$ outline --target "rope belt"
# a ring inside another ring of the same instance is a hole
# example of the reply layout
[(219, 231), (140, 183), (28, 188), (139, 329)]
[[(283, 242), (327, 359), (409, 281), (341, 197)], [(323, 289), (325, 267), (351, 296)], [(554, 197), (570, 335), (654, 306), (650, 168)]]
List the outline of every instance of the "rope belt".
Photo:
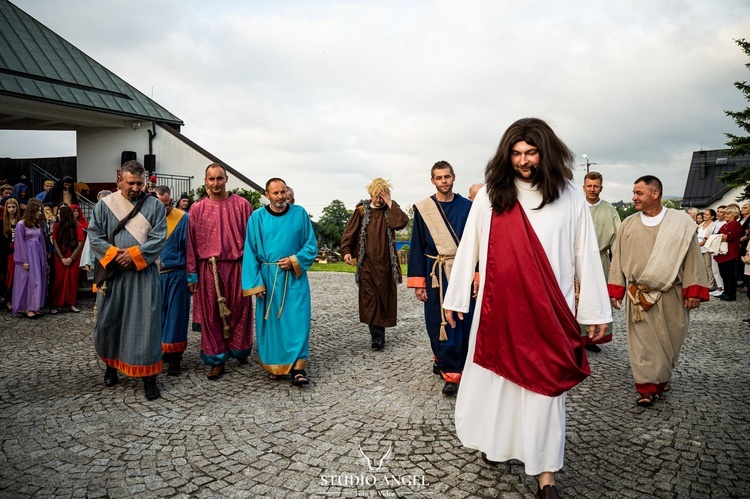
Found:
[[(267, 320), (270, 310), (277, 283), (277, 278), (280, 267), (279, 262), (261, 262), (265, 265), (272, 265), (276, 266), (276, 271), (274, 277), (274, 281), (271, 293), (268, 299), (268, 305), (266, 311), (264, 315), (264, 320)], [(277, 318), (281, 317), (283, 311), (287, 289), (289, 272), (288, 270), (284, 270), (282, 269), (285, 274), (284, 286), (281, 305), (278, 313)]]
[[(661, 297), (661, 293), (648, 287), (648, 286), (636, 283), (632, 283), (628, 288), (627, 292), (627, 296), (631, 304), (631, 318), (634, 323), (644, 320), (643, 314), (649, 310)], [(656, 292), (656, 296), (646, 296), (647, 294)], [(649, 301), (651, 299), (654, 301)]]
[(443, 276), (446, 262), (455, 258), (455, 255), (440, 255), (434, 256), (425, 254), (426, 257), (434, 260), (434, 262), (430, 273), (431, 279), (431, 288), (439, 288), (439, 298), (441, 318), (439, 341), (446, 341), (448, 340), (446, 328), (447, 324), (443, 307), (443, 294), (444, 290), (443, 281)]
[(222, 321), (223, 329), (223, 338), (228, 341), (232, 336), (232, 332), (227, 320), (227, 317), (231, 314), (231, 310), (227, 307), (225, 298), (221, 295), (220, 286), (220, 282), (217, 269), (217, 261), (216, 257), (210, 257), (208, 260), (211, 265), (219, 309), (219, 314)]

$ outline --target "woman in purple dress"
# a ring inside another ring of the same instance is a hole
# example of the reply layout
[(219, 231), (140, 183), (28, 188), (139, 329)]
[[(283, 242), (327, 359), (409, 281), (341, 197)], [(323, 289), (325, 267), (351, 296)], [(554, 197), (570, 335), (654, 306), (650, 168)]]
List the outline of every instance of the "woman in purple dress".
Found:
[(24, 218), (16, 225), (14, 250), (15, 270), (13, 289), (12, 312), (15, 317), (19, 311), (25, 311), (26, 317), (36, 319), (43, 316), (40, 310), (45, 302), (47, 291), (47, 253), (45, 235), (42, 225), (42, 202), (33, 197), (28, 203)]

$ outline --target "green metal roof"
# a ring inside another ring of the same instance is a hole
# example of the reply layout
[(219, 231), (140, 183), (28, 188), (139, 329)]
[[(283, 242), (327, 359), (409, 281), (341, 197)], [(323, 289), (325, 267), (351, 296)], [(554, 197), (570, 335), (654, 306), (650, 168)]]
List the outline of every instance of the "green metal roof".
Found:
[(153, 120), (178, 126), (185, 124), (177, 117), (98, 63), (48, 28), (6, 0), (0, 0), (0, 94), (65, 106), (147, 120)]

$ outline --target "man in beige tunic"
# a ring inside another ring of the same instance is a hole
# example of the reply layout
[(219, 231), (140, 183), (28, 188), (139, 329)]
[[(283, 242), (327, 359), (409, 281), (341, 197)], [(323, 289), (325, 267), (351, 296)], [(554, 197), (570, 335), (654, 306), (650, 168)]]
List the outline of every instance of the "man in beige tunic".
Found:
[(695, 224), (687, 214), (681, 211), (666, 208), (661, 205), (662, 185), (658, 178), (648, 175), (635, 180), (633, 200), (637, 213), (627, 218), (622, 224), (615, 243), (608, 281), (608, 289), (612, 305), (620, 310), (624, 298), (627, 302), (626, 314), (629, 356), (638, 396), (636, 401), (639, 406), (648, 407), (664, 392), (670, 389), (670, 380), (689, 326), (689, 311), (699, 306), (701, 301), (709, 300), (706, 274), (695, 234)]
[[(609, 273), (611, 254), (611, 249), (614, 245), (621, 222), (619, 214), (614, 206), (599, 197), (602, 190), (603, 176), (598, 172), (593, 171), (586, 174), (583, 187), (585, 196), (594, 224), (603, 271), (606, 280)], [(584, 349), (593, 352), (601, 352), (600, 344), (609, 343), (612, 339), (612, 323), (610, 323), (607, 334), (599, 340), (592, 341), (588, 335), (586, 325), (581, 325), (581, 330), (584, 337)]]

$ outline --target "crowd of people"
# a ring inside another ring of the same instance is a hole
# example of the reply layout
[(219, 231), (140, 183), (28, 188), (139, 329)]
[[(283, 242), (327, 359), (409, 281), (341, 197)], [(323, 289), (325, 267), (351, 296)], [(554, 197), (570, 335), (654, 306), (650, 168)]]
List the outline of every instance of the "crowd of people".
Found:
[[(538, 498), (559, 498), (554, 476), (564, 463), (566, 393), (591, 373), (586, 351), (596, 353), (612, 339), (613, 309), (626, 308), (627, 343), (638, 406), (650, 407), (671, 388), (670, 383), (688, 327), (690, 312), (712, 297), (735, 302), (738, 288), (749, 290), (750, 203), (687, 212), (663, 207), (661, 180), (648, 174), (635, 180), (632, 199), (637, 213), (621, 222), (617, 210), (600, 197), (604, 180), (599, 172), (587, 172), (582, 188), (572, 183), (574, 155), (544, 121), (527, 117), (508, 127), (485, 171), (485, 183), (472, 185), (467, 199), (453, 191), (456, 174), (451, 164), (440, 160), (429, 169), (434, 193), (415, 204), (406, 284), (424, 306), (426, 337), (432, 349), (432, 372), (443, 379), (443, 395), (456, 398), (456, 431), (463, 445), (480, 451), (489, 465), (514, 459), (524, 462), (526, 474), (538, 476)], [(169, 188), (150, 180), (141, 164), (128, 160), (118, 172), (117, 192), (100, 192), (90, 223), (83, 217), (69, 176), (32, 198), (19, 186), (2, 186), (1, 283), (7, 308), (15, 315), (38, 319), (47, 303), (52, 314), (65, 310), (79, 312), (76, 301), (80, 267), (93, 271), (96, 290), (94, 348), (105, 365), (104, 385), (115, 387), (121, 374), (142, 379), (147, 400), (161, 397), (156, 377), (167, 363), (167, 375), (178, 376), (187, 343), (192, 300), (193, 329), (200, 332), (200, 355), (210, 381), (224, 377), (229, 360), (246, 366), (256, 340), (259, 364), (270, 380), (287, 380), (299, 388), (311, 382), (307, 371), (312, 310), (308, 272), (318, 252), (309, 213), (294, 203), (294, 192), (281, 177), (267, 180), (264, 193), (269, 203), (256, 211), (245, 198), (227, 191), (227, 168), (214, 162), (205, 169), (206, 196), (191, 205), (186, 193), (175, 201)], [(392, 184), (378, 177), (367, 186), (367, 196), (357, 204), (342, 234), (341, 249), (345, 262), (355, 267), (359, 321), (366, 325), (372, 350), (386, 349), (386, 329), (397, 325), (397, 290), (403, 278), (395, 243), (396, 232), (409, 224), (409, 217), (392, 197)]]
[(72, 178), (66, 176), (58, 182), (45, 181), (43, 190), (33, 198), (28, 196), (29, 189), (25, 182), (0, 186), (0, 226), (0, 298), (2, 309), (10, 311), (15, 317), (38, 319), (46, 316), (42, 309), (48, 306), (51, 314), (66, 310), (76, 313), (81, 312), (77, 305), (77, 293), (79, 286), (85, 283), (85, 275), (80, 272), (81, 255), (87, 238), (88, 223), (80, 207)]

